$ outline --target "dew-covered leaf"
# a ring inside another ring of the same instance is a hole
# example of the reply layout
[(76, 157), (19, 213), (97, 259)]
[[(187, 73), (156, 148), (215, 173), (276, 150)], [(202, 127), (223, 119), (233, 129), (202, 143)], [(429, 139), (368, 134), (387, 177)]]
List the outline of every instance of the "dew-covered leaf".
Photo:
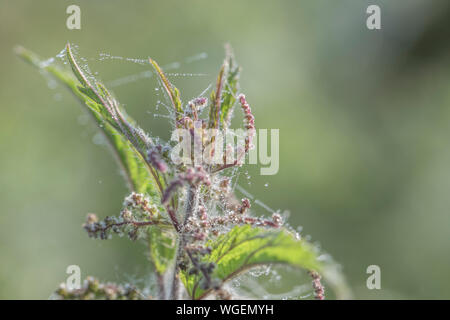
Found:
[[(271, 230), (263, 228), (246, 225), (244, 226), (236, 226), (229, 232), (206, 244), (212, 248), (211, 253), (203, 257), (202, 262), (214, 262), (216, 266), (211, 276), (212, 280), (226, 281), (251, 268), (260, 265), (279, 264), (283, 264), (308, 270), (321, 271), (322, 265), (318, 260), (317, 254), (313, 247), (305, 241), (296, 239), (294, 235), (284, 229)], [(190, 275), (188, 271), (181, 272), (181, 278), (190, 296), (194, 299), (198, 299), (207, 295), (213, 288), (203, 287), (204, 277), (200, 274)]]
[(176, 114), (176, 120), (180, 120), (183, 114), (182, 102), (181, 102), (179, 90), (170, 82), (157, 62), (150, 58), (149, 60), (152, 65), (156, 71), (168, 97), (173, 107)]

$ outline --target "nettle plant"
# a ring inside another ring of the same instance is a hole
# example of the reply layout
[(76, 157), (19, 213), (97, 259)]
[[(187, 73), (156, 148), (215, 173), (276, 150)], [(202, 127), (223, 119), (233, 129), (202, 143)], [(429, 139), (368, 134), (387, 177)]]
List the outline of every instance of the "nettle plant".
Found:
[[(237, 160), (229, 161), (224, 165), (202, 163), (198, 164), (174, 163), (170, 156), (175, 141), (164, 143), (160, 139), (150, 137), (125, 111), (123, 107), (104, 85), (95, 79), (86, 66), (80, 66), (69, 43), (58, 56), (65, 62), (57, 64), (55, 59), (41, 60), (33, 53), (21, 47), (15, 49), (18, 55), (67, 87), (88, 112), (106, 139), (121, 169), (131, 193), (125, 199), (119, 215), (100, 219), (94, 214), (89, 214), (83, 227), (91, 238), (106, 240), (115, 235), (126, 236), (133, 241), (141, 240), (147, 245), (157, 292), (143, 292), (131, 284), (119, 285), (111, 283), (100, 283), (96, 278), (88, 277), (80, 288), (68, 288), (63, 284), (56, 292), (56, 297), (63, 299), (201, 299), (210, 298), (223, 299), (240, 298), (228, 281), (254, 268), (263, 266), (284, 265), (305, 270), (312, 278), (311, 298), (324, 299), (324, 287), (320, 280), (323, 276), (337, 298), (346, 298), (348, 292), (338, 267), (328, 255), (321, 253), (319, 248), (307, 242), (275, 211), (270, 217), (255, 216), (248, 198), (238, 199), (234, 193), (235, 172), (242, 164), (239, 157), (245, 157), (252, 147), (255, 121), (247, 100), (239, 90), (238, 82), (240, 70), (229, 48), (217, 79), (216, 85), (209, 98), (201, 96), (186, 103), (182, 102), (178, 91), (155, 61), (149, 58), (148, 64), (152, 66), (170, 108), (171, 125), (175, 129), (184, 129), (189, 131), (214, 129), (225, 130), (230, 127), (231, 120), (235, 107), (243, 110), (245, 132), (243, 149), (230, 151), (238, 153)], [(206, 134), (199, 144), (203, 150), (212, 140)], [(205, 119), (201, 119), (202, 112), (209, 110), (209, 114)], [(229, 145), (225, 157), (230, 154)], [(193, 126), (200, 121), (201, 126)]]

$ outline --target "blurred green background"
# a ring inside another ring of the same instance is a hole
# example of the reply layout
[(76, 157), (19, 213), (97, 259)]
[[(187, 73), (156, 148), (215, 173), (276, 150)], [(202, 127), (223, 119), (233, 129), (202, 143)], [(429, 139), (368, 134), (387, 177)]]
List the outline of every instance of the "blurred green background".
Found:
[[(248, 167), (251, 184), (242, 179), (242, 186), (271, 208), (290, 211), (290, 224), (300, 226), (342, 265), (356, 298), (392, 299), (403, 298), (450, 298), (450, 147), (450, 41), (450, 2), (437, 0), (383, 1), (322, 0), (310, 1), (105, 1), (24, 1), (0, 0), (0, 298), (47, 299), (60, 281), (65, 281), (67, 265), (80, 265), (83, 277), (90, 274), (112, 281), (144, 279), (148, 269), (142, 247), (123, 239), (96, 241), (89, 239), (81, 227), (87, 212), (96, 212), (100, 216), (118, 214), (126, 190), (114, 162), (106, 149), (95, 144), (95, 127), (86, 125), (82, 110), (69, 93), (14, 56), (12, 48), (19, 43), (46, 58), (57, 55), (68, 41), (78, 45), (81, 53), (104, 82), (148, 70), (148, 66), (113, 60), (99, 61), (99, 53), (136, 58), (152, 57), (162, 65), (181, 62), (174, 72), (203, 73), (207, 76), (171, 77), (187, 101), (214, 82), (223, 56), (223, 43), (230, 42), (243, 69), (241, 85), (255, 113), (257, 128), (280, 128), (280, 170), (276, 176), (260, 176), (258, 168)], [(114, 87), (114, 92), (140, 124), (154, 135), (168, 138), (167, 119), (153, 117), (157, 98), (153, 78)], [(366, 28), (366, 9), (369, 4), (380, 4), (382, 29), (372, 32)], [(77, 3), (81, 8), (81, 30), (67, 30), (66, 25), (66, 6)], [(373, 264), (381, 266), (381, 290), (368, 290), (366, 268)], [(188, 58), (206, 52), (207, 59), (190, 62)], [(268, 214), (262, 207), (253, 206), (258, 213)]]

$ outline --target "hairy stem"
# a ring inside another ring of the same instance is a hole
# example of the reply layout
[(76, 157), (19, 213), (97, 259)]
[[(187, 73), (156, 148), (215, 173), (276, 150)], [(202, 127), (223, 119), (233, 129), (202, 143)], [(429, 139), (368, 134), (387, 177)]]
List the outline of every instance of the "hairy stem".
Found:
[(198, 190), (197, 186), (192, 186), (192, 185), (188, 187), (187, 193), (187, 197), (184, 216), (182, 225), (179, 231), (179, 241), (176, 255), (175, 260), (175, 264), (172, 283), (171, 297), (172, 301), (178, 299), (179, 295), (179, 264), (181, 259), (183, 255), (184, 248), (187, 243), (186, 235), (184, 229), (185, 226), (189, 219), (195, 212), (198, 206)]

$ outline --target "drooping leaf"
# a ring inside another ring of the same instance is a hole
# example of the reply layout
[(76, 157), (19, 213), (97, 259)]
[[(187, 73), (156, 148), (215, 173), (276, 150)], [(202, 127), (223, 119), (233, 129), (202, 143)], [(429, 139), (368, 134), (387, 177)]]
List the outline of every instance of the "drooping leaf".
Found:
[[(211, 276), (212, 279), (218, 279), (221, 281), (226, 281), (251, 268), (259, 265), (280, 264), (284, 264), (308, 270), (321, 271), (322, 265), (318, 260), (317, 254), (312, 246), (305, 241), (296, 239), (293, 234), (284, 229), (271, 230), (263, 228), (246, 225), (244, 226), (236, 226), (229, 232), (208, 243), (212, 250), (210, 254), (203, 257), (203, 262), (214, 262), (216, 266)], [(202, 283), (204, 279), (201, 273), (192, 275), (187, 271), (183, 271), (180, 276), (190, 296), (194, 299), (198, 299), (207, 295), (212, 289), (203, 287)]]

